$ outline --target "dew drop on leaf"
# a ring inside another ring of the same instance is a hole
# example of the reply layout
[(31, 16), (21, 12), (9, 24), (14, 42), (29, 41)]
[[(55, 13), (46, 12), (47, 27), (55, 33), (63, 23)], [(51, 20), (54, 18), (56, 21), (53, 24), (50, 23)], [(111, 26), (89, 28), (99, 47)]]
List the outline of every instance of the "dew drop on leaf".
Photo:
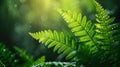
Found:
[(3, 49), (3, 52), (7, 51), (5, 50), (7, 49)]

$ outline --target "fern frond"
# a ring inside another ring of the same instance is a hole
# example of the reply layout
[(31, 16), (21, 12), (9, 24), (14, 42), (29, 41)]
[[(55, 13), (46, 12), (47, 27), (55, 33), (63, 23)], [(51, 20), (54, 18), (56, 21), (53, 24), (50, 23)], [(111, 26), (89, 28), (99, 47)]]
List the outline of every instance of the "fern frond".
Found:
[(6, 47), (4, 44), (0, 43), (0, 66), (3, 67), (19, 67), (19, 61), (20, 60), (16, 59), (16, 54), (13, 53), (7, 48)]
[(5, 67), (5, 65), (0, 59), (0, 67)]
[(32, 67), (76, 67), (76, 66), (75, 62), (44, 62), (46, 63), (41, 63), (37, 65), (33, 65)]
[(34, 33), (29, 33), (31, 36), (37, 40), (39, 40), (39, 42), (41, 42), (45, 44), (48, 48), (50, 48), (54, 47), (54, 51), (56, 51), (60, 54), (61, 52), (62, 57), (65, 57), (66, 55), (66, 59), (70, 59), (74, 58), (76, 54), (76, 49), (75, 51), (76, 47), (75, 42), (76, 44), (75, 39), (73, 39), (69, 36), (65, 35), (63, 32), (59, 33), (55, 31), (53, 32), (50, 30), (47, 31), (47, 30), (43, 31)]
[(34, 60), (33, 56), (28, 55), (26, 51), (21, 49), (17, 47), (14, 47), (14, 48), (19, 54), (21, 58), (25, 61), (22, 67), (29, 67), (33, 65), (37, 65), (37, 64), (45, 62), (45, 56), (43, 56), (39, 58), (36, 60)]
[[(63, 17), (66, 22), (67, 22), (68, 26), (74, 34), (79, 40), (79, 42), (84, 44), (87, 45), (89, 46), (87, 47), (92, 47), (96, 45), (96, 42), (94, 38), (95, 33), (94, 29), (95, 31), (95, 27), (92, 22), (87, 20), (86, 16), (82, 16), (80, 13), (72, 12), (68, 10), (69, 11), (59, 10), (60, 13)], [(91, 50), (95, 50), (93, 49), (91, 48)]]
[(27, 62), (32, 62), (33, 61), (33, 57), (29, 55), (28, 55), (26, 51), (21, 49), (17, 47), (14, 47), (15, 50), (19, 53), (20, 57), (21, 57)]
[(36, 65), (37, 65), (41, 63), (45, 62), (45, 56), (43, 56), (39, 58), (31, 64), (33, 65), (31, 66)]
[(22, 67), (30, 67), (34, 61), (33, 62), (33, 57), (29, 55), (28, 55), (26, 51), (21, 49), (17, 47), (14, 47), (14, 48), (18, 53), (19, 56), (23, 59), (24, 63), (23, 62)]
[(112, 42), (115, 43), (119, 42), (120, 44), (120, 23), (115, 23), (110, 25), (109, 24), (110, 33), (112, 36)]
[(99, 40), (99, 44), (103, 44), (101, 45), (106, 44), (104, 45), (108, 44), (112, 44), (115, 43), (115, 42), (120, 40), (120, 27), (119, 29), (120, 24), (116, 23), (113, 23), (115, 19), (113, 16), (111, 19), (107, 12), (99, 3), (95, 1), (96, 11), (97, 12), (96, 17), (96, 21), (99, 22), (95, 24), (97, 29), (96, 30), (97, 33), (95, 37), (97, 37), (95, 38)]

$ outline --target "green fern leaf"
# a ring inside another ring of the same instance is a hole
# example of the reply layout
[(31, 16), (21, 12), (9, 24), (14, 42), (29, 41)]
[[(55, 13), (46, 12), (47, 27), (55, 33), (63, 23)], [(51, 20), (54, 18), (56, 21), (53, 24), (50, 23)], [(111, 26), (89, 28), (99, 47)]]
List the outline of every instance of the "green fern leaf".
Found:
[(16, 58), (16, 54), (13, 53), (7, 48), (6, 47), (4, 44), (0, 43), (0, 67), (20, 67), (19, 62), (18, 58), (17, 60)]
[(32, 63), (32, 65), (35, 65), (45, 62), (45, 56), (43, 56), (37, 59), (37, 60)]
[(96, 33), (95, 38), (100, 42), (98, 43), (104, 45), (109, 44), (113, 44), (114, 42), (119, 40), (120, 39), (119, 35), (120, 37), (120, 30), (119, 26), (120, 24), (116, 23), (113, 23), (115, 19), (114, 17), (112, 18), (111, 19), (107, 12), (100, 4), (95, 1), (96, 9), (97, 14), (96, 15), (96, 21), (99, 22), (95, 24), (96, 28), (97, 35)]
[(94, 38), (95, 33), (94, 29), (95, 31), (95, 27), (92, 22), (87, 20), (86, 16), (82, 16), (81, 14), (74, 12), (67, 10), (69, 11), (59, 10), (60, 13), (68, 24), (68, 26), (74, 34), (79, 40), (79, 42), (89, 46), (92, 47), (96, 45), (96, 42)]
[[(61, 53), (62, 57), (64, 57), (68, 55), (69, 55), (69, 54), (74, 52), (74, 57), (76, 54), (76, 49), (75, 51), (76, 47), (75, 43), (72, 42), (75, 42), (75, 39), (70, 38), (70, 36), (65, 35), (63, 32), (59, 33), (56, 31), (53, 32), (50, 30), (47, 31), (47, 30), (44, 31), (33, 33), (29, 33), (32, 37), (38, 40), (43, 43), (49, 48), (50, 48), (54, 47), (54, 51), (57, 51), (60, 55)], [(73, 57), (73, 55), (70, 56), (72, 57), (68, 57), (65, 59), (72, 59)]]
[(33, 62), (33, 57), (28, 55), (26, 51), (24, 50), (19, 49), (21, 48), (15, 47), (14, 48), (18, 53), (19, 51), (20, 56), (27, 62)]

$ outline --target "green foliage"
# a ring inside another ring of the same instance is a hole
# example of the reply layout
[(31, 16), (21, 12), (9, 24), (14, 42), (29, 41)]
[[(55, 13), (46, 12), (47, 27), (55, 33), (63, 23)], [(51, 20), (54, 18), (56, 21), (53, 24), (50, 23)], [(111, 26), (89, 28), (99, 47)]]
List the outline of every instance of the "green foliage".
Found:
[(23, 59), (25, 62), (22, 67), (29, 67), (33, 65), (37, 65), (37, 64), (45, 62), (45, 56), (43, 56), (39, 58), (36, 60), (34, 60), (33, 56), (28, 55), (26, 51), (24, 50), (19, 49), (21, 48), (14, 47), (17, 51), (18, 52), (19, 52), (20, 57), (23, 58)]
[(17, 52), (19, 52), (21, 57), (25, 59), (23, 60), (29, 61), (29, 62), (33, 61), (33, 57), (27, 54), (25, 50), (21, 50), (20, 48), (16, 47), (14, 47)]
[(91, 21), (89, 20), (87, 20), (86, 16), (82, 16), (82, 14), (74, 12), (69, 11), (59, 10), (60, 13), (63, 17), (67, 23), (69, 28), (70, 28), (71, 32), (73, 32), (74, 35), (77, 39), (79, 43), (78, 46), (78, 53), (80, 49), (81, 51), (81, 45), (85, 45), (90, 48), (92, 48), (93, 48), (93, 49), (90, 49), (90, 51), (92, 51), (96, 49), (97, 48), (94, 48), (92, 47), (96, 47), (95, 44), (96, 46), (96, 42), (94, 38), (95, 32), (95, 27)]
[[(107, 13), (107, 12), (99, 3), (95, 2), (96, 10), (97, 14), (96, 15), (96, 19), (97, 23), (95, 24), (96, 26), (96, 33), (95, 37), (98, 42), (99, 47), (100, 45), (100, 51), (98, 52), (102, 52), (102, 54), (98, 56), (101, 57), (100, 62), (101, 60), (101, 64), (107, 63), (104, 65), (109, 66), (115, 67), (120, 65), (119, 63), (120, 63), (119, 59), (120, 59), (118, 56), (120, 56), (119, 51), (120, 51), (119, 48), (120, 44), (119, 46), (120, 42), (120, 24), (118, 23), (113, 23), (115, 19), (114, 17), (110, 18), (110, 17)], [(110, 61), (112, 62), (107, 62)]]
[[(37, 65), (33, 65), (32, 67), (76, 67), (75, 62), (43, 62), (45, 63), (41, 63)], [(82, 65), (80, 66), (82, 67)]]
[[(95, 24), (96, 26), (96, 31), (97, 33), (95, 37), (99, 40), (100, 40), (99, 44), (111, 44), (112, 43), (114, 38), (112, 36), (112, 34), (111, 34), (113, 30), (112, 31), (113, 27), (110, 26), (113, 26), (112, 22), (113, 22), (115, 18), (113, 17), (114, 18), (110, 18), (106, 11), (106, 10), (103, 9), (101, 5), (96, 2), (95, 5), (96, 3), (96, 10), (97, 14), (96, 15), (96, 19), (97, 23)], [(116, 26), (116, 24), (113, 25)]]
[(35, 33), (29, 33), (32, 37), (38, 40), (43, 43), (47, 46), (49, 47), (47, 48), (51, 48), (54, 47), (54, 49), (52, 50), (57, 51), (57, 53), (61, 54), (62, 57), (65, 57), (66, 55), (66, 59), (73, 59), (74, 61), (76, 53), (75, 39), (70, 37), (69, 35), (65, 35), (63, 32), (59, 33), (56, 31), (53, 32), (50, 30), (47, 31), (46, 29), (45, 31), (43, 31)]
[[(61, 57), (66, 59), (67, 61), (70, 60), (70, 62), (60, 62), (62, 61), (56, 62), (57, 61), (51, 62), (45, 62), (45, 56), (43, 56), (37, 59), (34, 59), (34, 57), (27, 54), (27, 52), (16, 47), (15, 48), (20, 56), (20, 58), (18, 61), (16, 53), (12, 53), (8, 48), (6, 48), (4, 44), (0, 43), (0, 67), (119, 67), (120, 65), (120, 24), (114, 21), (115, 20), (115, 16), (111, 18), (107, 12), (99, 3), (94, 0), (90, 0), (93, 1), (94, 5), (96, 9), (96, 14), (95, 16), (96, 22), (94, 22), (89, 19), (86, 18), (88, 17), (81, 15), (83, 14), (75, 12), (68, 10), (63, 10), (59, 9), (58, 11), (62, 17), (63, 17), (67, 24), (72, 34), (67, 34), (63, 32), (57, 32), (55, 29), (54, 31), (50, 30), (46, 30), (34, 33), (29, 33), (34, 39), (39, 40), (39, 42), (44, 44), (49, 48), (53, 48), (53, 51), (58, 53), (60, 56)], [(9, 8), (8, 10), (12, 12), (13, 12), (13, 17), (19, 15), (19, 13), (15, 12), (17, 10), (17, 6), (16, 3), (13, 7), (13, 1), (8, 1)], [(22, 58), (23, 62), (21, 65), (19, 62)], [(86, 3), (90, 4), (89, 1)], [(88, 10), (90, 10), (89, 8)]]
[(7, 48), (6, 47), (4, 44), (0, 43), (0, 67), (20, 67), (19, 65), (19, 61), (20, 60), (16, 59), (16, 54), (13, 53)]
[(37, 60), (32, 63), (32, 65), (37, 65), (37, 64), (45, 62), (45, 56), (43, 56), (37, 59)]
[[(120, 30), (119, 26), (120, 24), (116, 23), (113, 23), (115, 18), (110, 18), (110, 17), (107, 12), (98, 2), (94, 1), (94, 2), (96, 9), (96, 23), (94, 23), (87, 19), (86, 16), (82, 16), (82, 15), (83, 14), (74, 12), (67, 10), (67, 11), (59, 9), (59, 13), (63, 16), (64, 20), (66, 21), (68, 26), (73, 34), (72, 36), (70, 35), (64, 34), (66, 33), (60, 32), (60, 33), (56, 31), (52, 32), (51, 30), (47, 30), (39, 32), (33, 33), (29, 33), (31, 36), (37, 40), (38, 40), (44, 44), (49, 48), (54, 47), (53, 50), (58, 52), (62, 57), (65, 57), (66, 55), (66, 59), (71, 59), (76, 62), (77, 67), (78, 66), (82, 64), (88, 67), (100, 67), (100, 66), (104, 67), (108, 67), (110, 66), (115, 67), (118, 65), (119, 67), (120, 60), (119, 62), (120, 57), (119, 59), (120, 53), (119, 55), (120, 48), (119, 50), (120, 38)], [(39, 66), (44, 65), (42, 62)], [(50, 65), (52, 65), (52, 62), (50, 62)], [(47, 64), (46, 62), (45, 64)], [(114, 54), (116, 55), (113, 55)]]
[[(21, 59), (18, 58), (17, 54), (18, 53), (13, 53), (7, 48), (6, 47), (4, 44), (0, 43), (0, 67), (29, 67), (35, 65), (37, 65), (41, 63), (45, 62), (45, 56), (43, 56), (39, 58), (36, 60), (34, 60), (34, 58), (26, 53), (27, 52), (16, 47), (13, 47), (18, 51), (16, 52), (20, 52), (18, 54), (19, 54)], [(20, 61), (24, 61), (24, 63), (20, 63)]]
[(23, 65), (23, 67), (29, 66), (27, 67), (31, 66), (31, 65), (33, 61), (33, 57), (27, 54), (26, 51), (20, 49), (16, 47), (14, 47), (17, 52), (19, 52), (18, 55), (19, 53), (20, 57), (22, 57), (25, 62)]

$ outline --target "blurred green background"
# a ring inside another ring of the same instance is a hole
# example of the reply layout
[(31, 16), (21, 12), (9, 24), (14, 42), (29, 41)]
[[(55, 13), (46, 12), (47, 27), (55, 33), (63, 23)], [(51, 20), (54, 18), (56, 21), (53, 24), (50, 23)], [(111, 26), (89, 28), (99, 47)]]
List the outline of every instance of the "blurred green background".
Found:
[[(92, 0), (0, 0), (0, 41), (6, 44), (6, 46), (13, 50), (12, 47), (15, 46), (16, 46), (27, 51), (30, 55), (32, 55), (37, 58), (43, 55), (47, 56), (47, 60), (51, 61), (56, 60), (56, 59), (58, 55), (55, 53), (53, 53), (51, 49), (47, 49), (45, 46), (40, 44), (31, 37), (29, 36), (28, 32), (35, 32), (47, 29), (50, 29), (60, 31), (69, 32), (69, 30), (65, 22), (56, 10), (58, 8), (64, 9), (66, 10), (70, 10), (83, 13), (83, 14), (88, 16), (89, 19), (94, 19), (94, 15), (95, 11), (94, 6)], [(116, 17), (115, 23), (116, 22), (120, 22), (120, 4), (120, 0), (97, 0), (98, 2), (102, 4), (102, 5), (107, 11), (110, 15)]]

